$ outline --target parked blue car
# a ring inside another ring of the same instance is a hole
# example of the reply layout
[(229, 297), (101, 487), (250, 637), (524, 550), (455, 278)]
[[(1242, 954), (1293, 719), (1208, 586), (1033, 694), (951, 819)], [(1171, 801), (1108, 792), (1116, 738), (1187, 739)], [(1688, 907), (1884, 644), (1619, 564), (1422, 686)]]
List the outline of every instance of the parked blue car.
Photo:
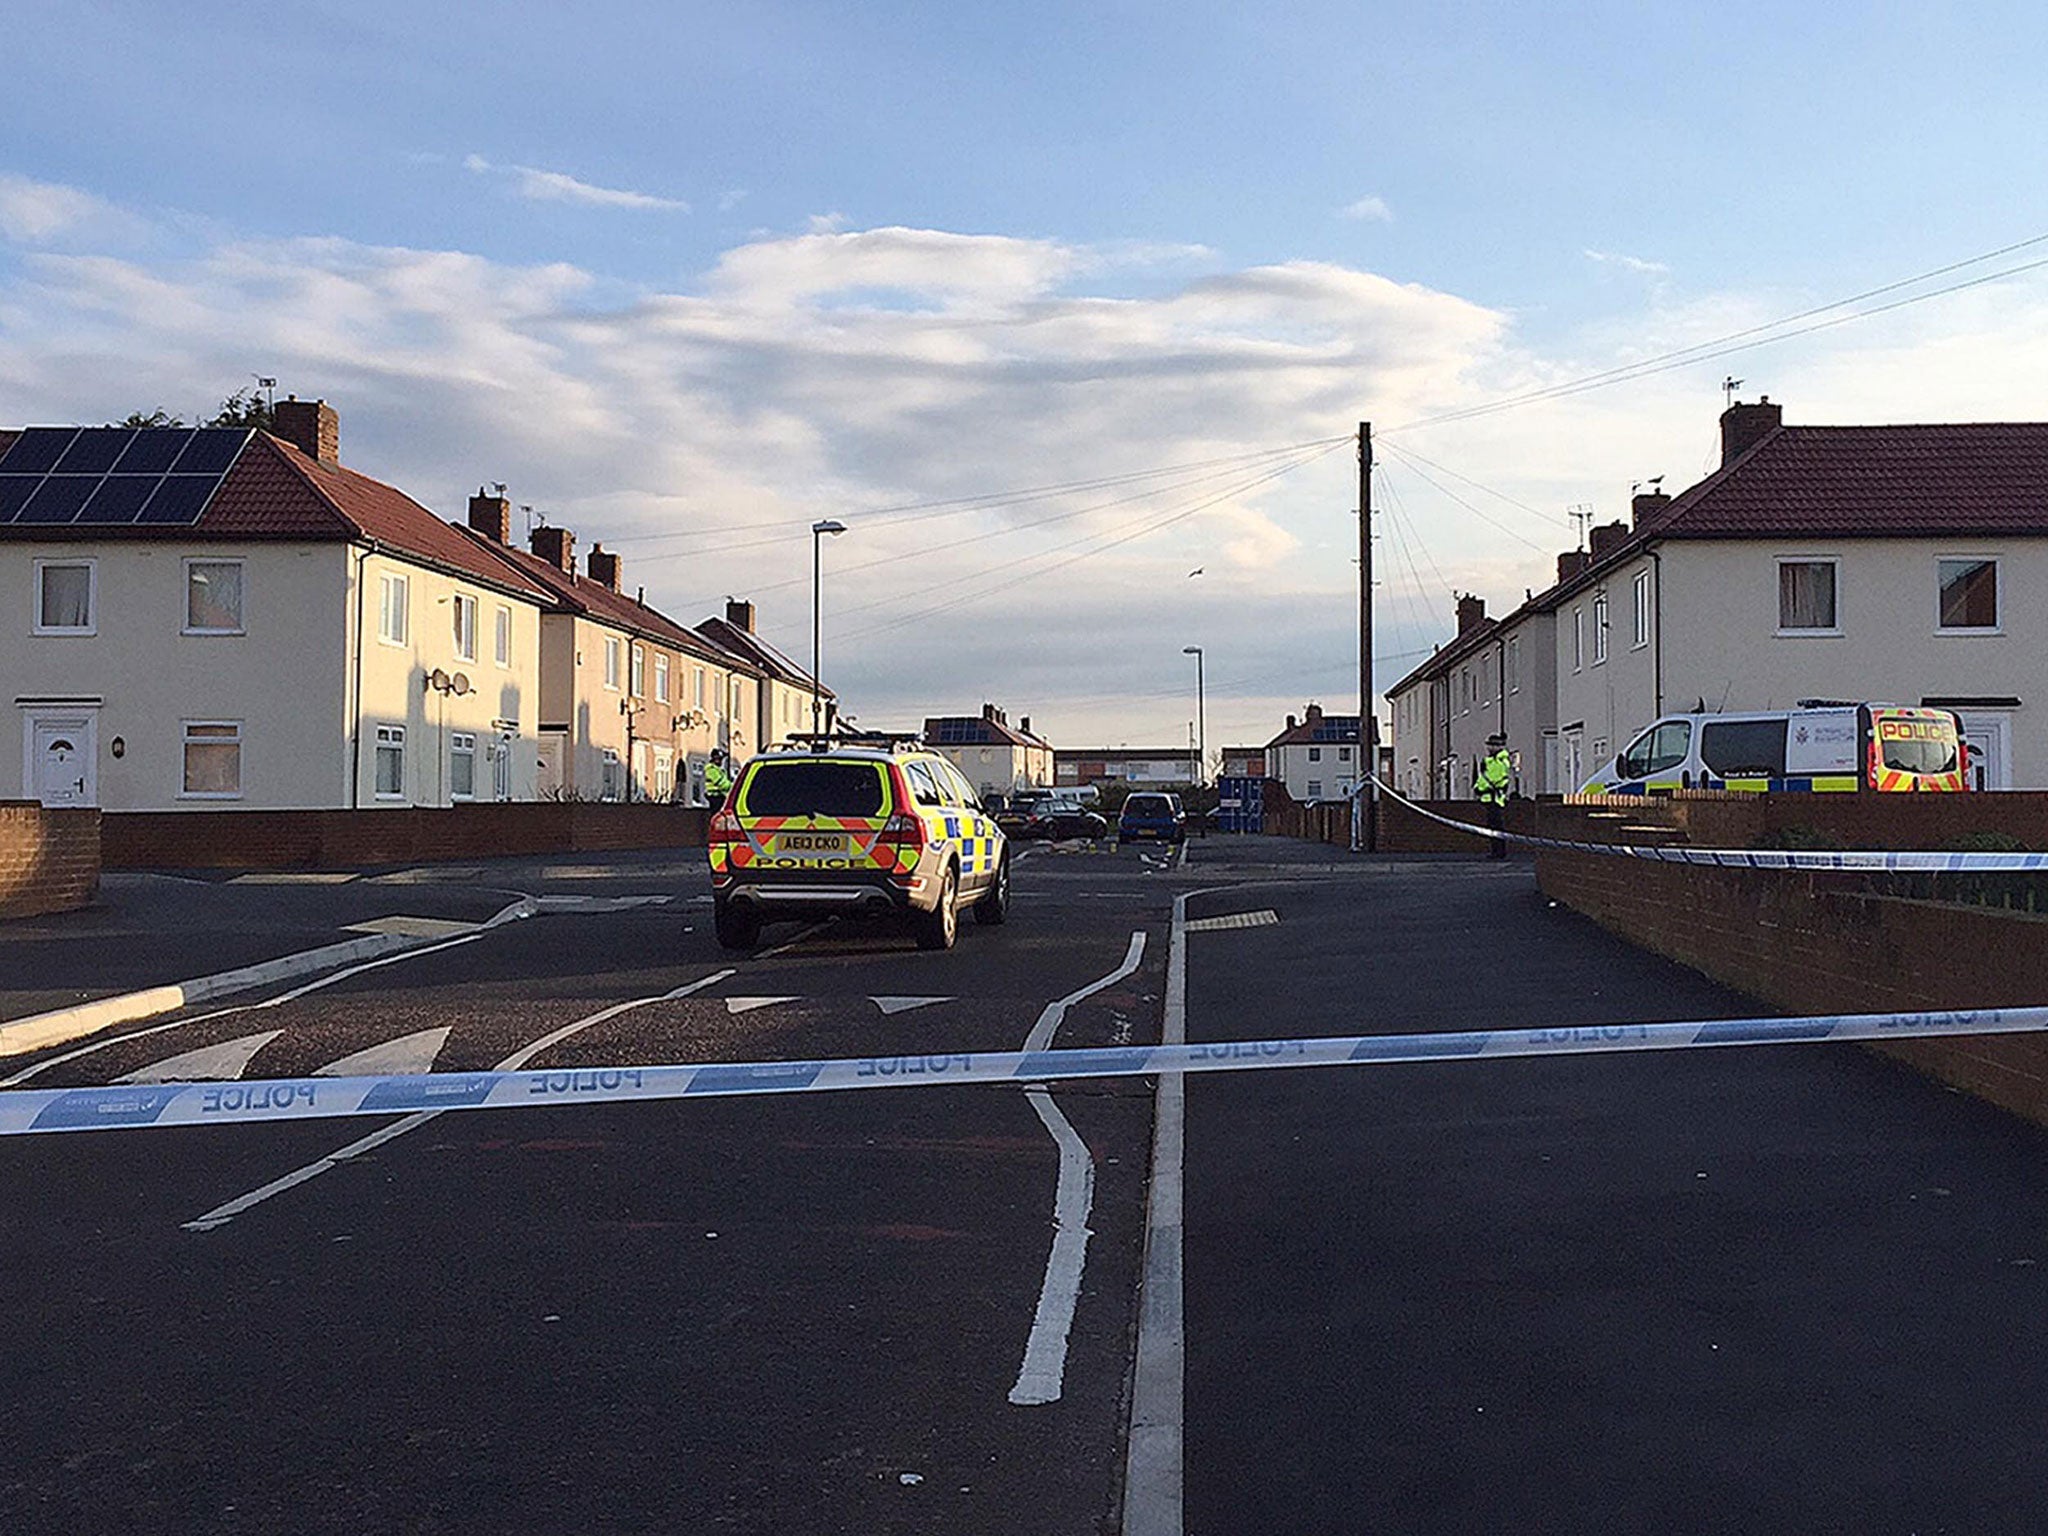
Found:
[(1147, 792), (1130, 795), (1125, 802), (1120, 817), (1118, 833), (1120, 841), (1158, 840), (1178, 844), (1184, 840), (1186, 833), (1186, 817), (1177, 795)]

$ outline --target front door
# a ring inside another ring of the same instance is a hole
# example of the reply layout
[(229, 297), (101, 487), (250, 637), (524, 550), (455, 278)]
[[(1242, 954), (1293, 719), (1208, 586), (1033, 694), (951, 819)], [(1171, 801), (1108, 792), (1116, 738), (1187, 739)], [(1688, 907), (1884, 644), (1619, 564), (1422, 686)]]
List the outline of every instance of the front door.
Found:
[(1958, 715), (1962, 736), (1969, 752), (1971, 789), (1976, 791), (2002, 790), (2010, 787), (2010, 716), (2004, 713), (1961, 711)]
[(89, 807), (96, 804), (96, 719), (90, 714), (30, 716), (28, 722), (28, 775), (32, 796), (46, 806), (57, 808)]
[(543, 730), (539, 741), (536, 786), (536, 798), (547, 800), (563, 798), (568, 787), (565, 776), (566, 750), (566, 735), (560, 732)]

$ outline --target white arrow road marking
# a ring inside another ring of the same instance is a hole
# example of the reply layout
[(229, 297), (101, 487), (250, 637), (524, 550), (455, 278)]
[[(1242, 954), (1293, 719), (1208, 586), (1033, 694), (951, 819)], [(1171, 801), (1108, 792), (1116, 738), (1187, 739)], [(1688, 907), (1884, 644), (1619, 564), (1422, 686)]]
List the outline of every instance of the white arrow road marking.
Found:
[(119, 1077), (118, 1082), (143, 1084), (183, 1081), (238, 1080), (255, 1054), (283, 1031), (273, 1030), (203, 1047), (167, 1058)]
[[(438, 1117), (444, 1111), (432, 1110), (407, 1116), (281, 1178), (227, 1202), (181, 1226), (189, 1232), (207, 1232), (223, 1226), (251, 1208)], [(647, 1004), (683, 998), (731, 976), (733, 971), (727, 968), (660, 995), (635, 999), (614, 1005), (564, 1026), (530, 1043), (498, 1064), (496, 1071), (520, 1071), (539, 1053), (585, 1029)]]
[(312, 1075), (341, 1077), (360, 1076), (412, 1075), (429, 1073), (453, 1026), (443, 1026), (422, 1031), (379, 1044), (343, 1057), (317, 1069)]
[(737, 1015), (758, 1009), (802, 1000), (793, 996), (769, 996), (763, 997), (747, 996), (745, 997), (729, 997), (724, 1000), (730, 1015)]
[(379, 934), (392, 934), (426, 938), (441, 938), (475, 931), (480, 925), (476, 923), (400, 914), (396, 914), (345, 926), (343, 931)]
[(877, 996), (870, 998), (884, 1015), (891, 1015), (953, 1000), (950, 996)]
[[(1054, 1235), (1040, 1296), (1020, 1372), (1007, 1400), (1015, 1405), (1036, 1405), (1057, 1401), (1062, 1394), (1067, 1345), (1084, 1269), (1095, 1172), (1087, 1146), (1043, 1086), (1026, 1090), (1030, 1104), (1059, 1146), (1059, 1165), (1054, 1204)], [(1024, 1043), (1025, 1051), (1046, 1051), (1068, 1008), (1134, 973), (1141, 959), (1147, 935), (1141, 930), (1133, 932), (1125, 958), (1116, 970), (1046, 1006)]]

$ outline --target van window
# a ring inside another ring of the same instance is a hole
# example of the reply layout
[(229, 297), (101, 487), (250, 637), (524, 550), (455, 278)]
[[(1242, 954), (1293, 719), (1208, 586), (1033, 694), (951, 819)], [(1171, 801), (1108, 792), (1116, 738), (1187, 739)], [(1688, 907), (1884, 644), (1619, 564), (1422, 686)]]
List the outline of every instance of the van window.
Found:
[(1755, 776), (1782, 777), (1786, 770), (1786, 721), (1780, 720), (1719, 721), (1704, 724), (1701, 735), (1701, 757), (1707, 769), (1718, 777)]
[(1635, 779), (1676, 768), (1687, 758), (1690, 748), (1691, 722), (1684, 720), (1659, 722), (1632, 744), (1622, 756), (1620, 772), (1624, 778)]
[(873, 818), (887, 813), (887, 796), (883, 771), (874, 763), (771, 758), (756, 761), (746, 783), (741, 813), (749, 817), (818, 816), (841, 818)]

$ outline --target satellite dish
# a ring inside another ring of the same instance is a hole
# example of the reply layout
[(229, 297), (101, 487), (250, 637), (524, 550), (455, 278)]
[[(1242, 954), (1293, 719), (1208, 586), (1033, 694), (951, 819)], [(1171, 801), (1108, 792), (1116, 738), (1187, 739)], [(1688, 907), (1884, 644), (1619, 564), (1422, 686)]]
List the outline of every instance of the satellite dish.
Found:
[(471, 679), (464, 673), (458, 672), (453, 675), (450, 683), (451, 691), (458, 697), (467, 696), (472, 690)]
[(449, 676), (444, 670), (436, 668), (430, 674), (427, 680), (429, 687), (437, 691), (446, 691), (450, 684)]

